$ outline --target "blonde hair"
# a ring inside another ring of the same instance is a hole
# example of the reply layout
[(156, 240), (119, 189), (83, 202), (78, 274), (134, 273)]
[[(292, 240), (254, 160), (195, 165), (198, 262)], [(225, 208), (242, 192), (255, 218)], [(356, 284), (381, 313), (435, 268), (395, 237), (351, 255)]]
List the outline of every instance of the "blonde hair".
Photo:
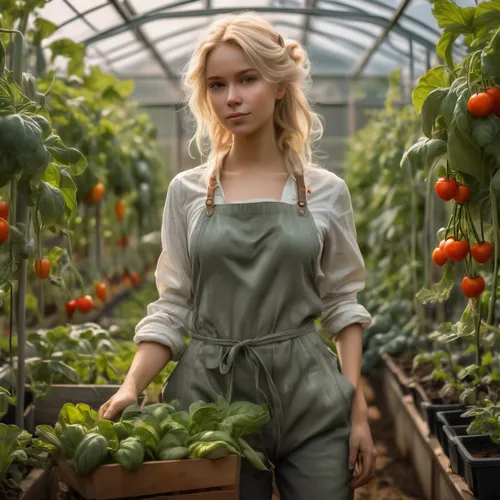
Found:
[(218, 121), (207, 98), (206, 65), (208, 56), (215, 47), (226, 42), (233, 43), (240, 47), (250, 64), (269, 82), (284, 84), (286, 88), (285, 96), (276, 102), (274, 113), (275, 132), (277, 145), (284, 156), (287, 169), (292, 176), (301, 175), (312, 162), (312, 152), (311, 143), (322, 138), (323, 127), (318, 115), (312, 111), (305, 93), (311, 82), (308, 57), (302, 46), (294, 40), (283, 40), (282, 36), (268, 23), (252, 11), (227, 15), (221, 19), (212, 23), (208, 30), (207, 36), (196, 48), (184, 72), (182, 82), (187, 95), (187, 103), (196, 121), (196, 130), (190, 141), (190, 147), (194, 141), (203, 155), (208, 149), (208, 162), (213, 164), (215, 169), (219, 169), (225, 156), (231, 149), (233, 137)]

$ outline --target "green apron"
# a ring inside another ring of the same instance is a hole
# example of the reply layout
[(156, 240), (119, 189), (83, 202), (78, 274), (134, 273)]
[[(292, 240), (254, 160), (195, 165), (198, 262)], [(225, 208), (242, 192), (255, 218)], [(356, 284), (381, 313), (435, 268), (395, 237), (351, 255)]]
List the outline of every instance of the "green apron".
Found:
[[(212, 175), (207, 194), (206, 209), (200, 217), (194, 230), (190, 253), (194, 303), (194, 330), (191, 341), (182, 355), (165, 388), (164, 401), (177, 399), (186, 411), (195, 400), (215, 401), (218, 395), (230, 395), (232, 399), (269, 404), (271, 419), (259, 435), (250, 439), (250, 444), (264, 453), (273, 463), (281, 500), (349, 500), (353, 495), (348, 483), (352, 475), (348, 468), (348, 445), (351, 405), (355, 390), (352, 384), (340, 374), (336, 357), (328, 348), (316, 331), (314, 320), (322, 314), (322, 302), (316, 282), (316, 268), (320, 245), (313, 215), (308, 211), (303, 177), (297, 177), (298, 206), (282, 202), (255, 202), (214, 205), (216, 181)], [(272, 495), (272, 474), (255, 470), (244, 459), (240, 484), (240, 500), (270, 500)]]

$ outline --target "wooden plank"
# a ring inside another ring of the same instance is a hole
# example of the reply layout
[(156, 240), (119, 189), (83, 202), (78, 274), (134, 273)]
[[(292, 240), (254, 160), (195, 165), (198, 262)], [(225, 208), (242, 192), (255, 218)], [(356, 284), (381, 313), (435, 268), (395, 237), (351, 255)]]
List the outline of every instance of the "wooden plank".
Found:
[(240, 469), (240, 458), (236, 456), (229, 456), (218, 460), (197, 459), (170, 461), (147, 462), (136, 471), (128, 471), (119, 465), (114, 464), (101, 466), (87, 477), (82, 477), (65, 461), (59, 461), (58, 464), (63, 481), (89, 500), (107, 500), (128, 497), (138, 497), (152, 495), (163, 495), (167, 493), (199, 490), (213, 488), (235, 488), (239, 487)]
[(50, 500), (49, 495), (50, 476), (50, 472), (42, 469), (33, 469), (21, 483), (20, 486), (24, 492), (21, 495), (20, 500)]
[(170, 495), (166, 495), (158, 496), (152, 498), (148, 496), (147, 500), (239, 500), (239, 488), (233, 488), (228, 490), (222, 490), (201, 492), (193, 493), (182, 493)]

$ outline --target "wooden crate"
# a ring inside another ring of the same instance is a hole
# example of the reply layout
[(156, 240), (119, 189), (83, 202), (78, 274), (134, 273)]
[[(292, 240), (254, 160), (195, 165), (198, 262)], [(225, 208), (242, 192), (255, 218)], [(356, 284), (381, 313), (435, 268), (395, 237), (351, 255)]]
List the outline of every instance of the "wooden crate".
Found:
[(59, 413), (65, 403), (70, 403), (74, 404), (83, 403), (87, 404), (97, 411), (101, 405), (116, 393), (121, 385), (92, 385), (60, 384), (51, 386), (50, 391), (47, 398), (36, 401), (35, 408), (35, 425), (47, 424), (48, 425), (53, 425), (58, 421)]
[(218, 460), (194, 459), (167, 461), (147, 462), (136, 471), (128, 471), (118, 464), (103, 465), (86, 477), (81, 476), (65, 461), (58, 461), (59, 473), (62, 481), (82, 495), (87, 500), (107, 500), (123, 498), (135, 498), (140, 499), (146, 497), (151, 500), (239, 500), (240, 456), (229, 456)]

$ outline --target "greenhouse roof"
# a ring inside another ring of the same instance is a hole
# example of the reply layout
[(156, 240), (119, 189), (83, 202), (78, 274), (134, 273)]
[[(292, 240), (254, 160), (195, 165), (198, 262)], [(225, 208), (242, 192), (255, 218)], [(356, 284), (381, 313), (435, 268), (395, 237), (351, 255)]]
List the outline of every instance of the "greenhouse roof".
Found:
[[(97, 64), (121, 77), (177, 80), (183, 67), (202, 33), (215, 17), (234, 11), (251, 10), (258, 12), (275, 26), (285, 38), (294, 38), (305, 45), (310, 55), (313, 75), (329, 77), (333, 76), (386, 75), (397, 67), (407, 67), (412, 75), (422, 74), (431, 63), (440, 34), (428, 0), (223, 0), (184, 0), (178, 1), (152, 0), (54, 0), (40, 10), (39, 14), (61, 27), (46, 43), (65, 37), (86, 44), (89, 64)], [(458, 4), (469, 5), (471, 1), (459, 0)]]

